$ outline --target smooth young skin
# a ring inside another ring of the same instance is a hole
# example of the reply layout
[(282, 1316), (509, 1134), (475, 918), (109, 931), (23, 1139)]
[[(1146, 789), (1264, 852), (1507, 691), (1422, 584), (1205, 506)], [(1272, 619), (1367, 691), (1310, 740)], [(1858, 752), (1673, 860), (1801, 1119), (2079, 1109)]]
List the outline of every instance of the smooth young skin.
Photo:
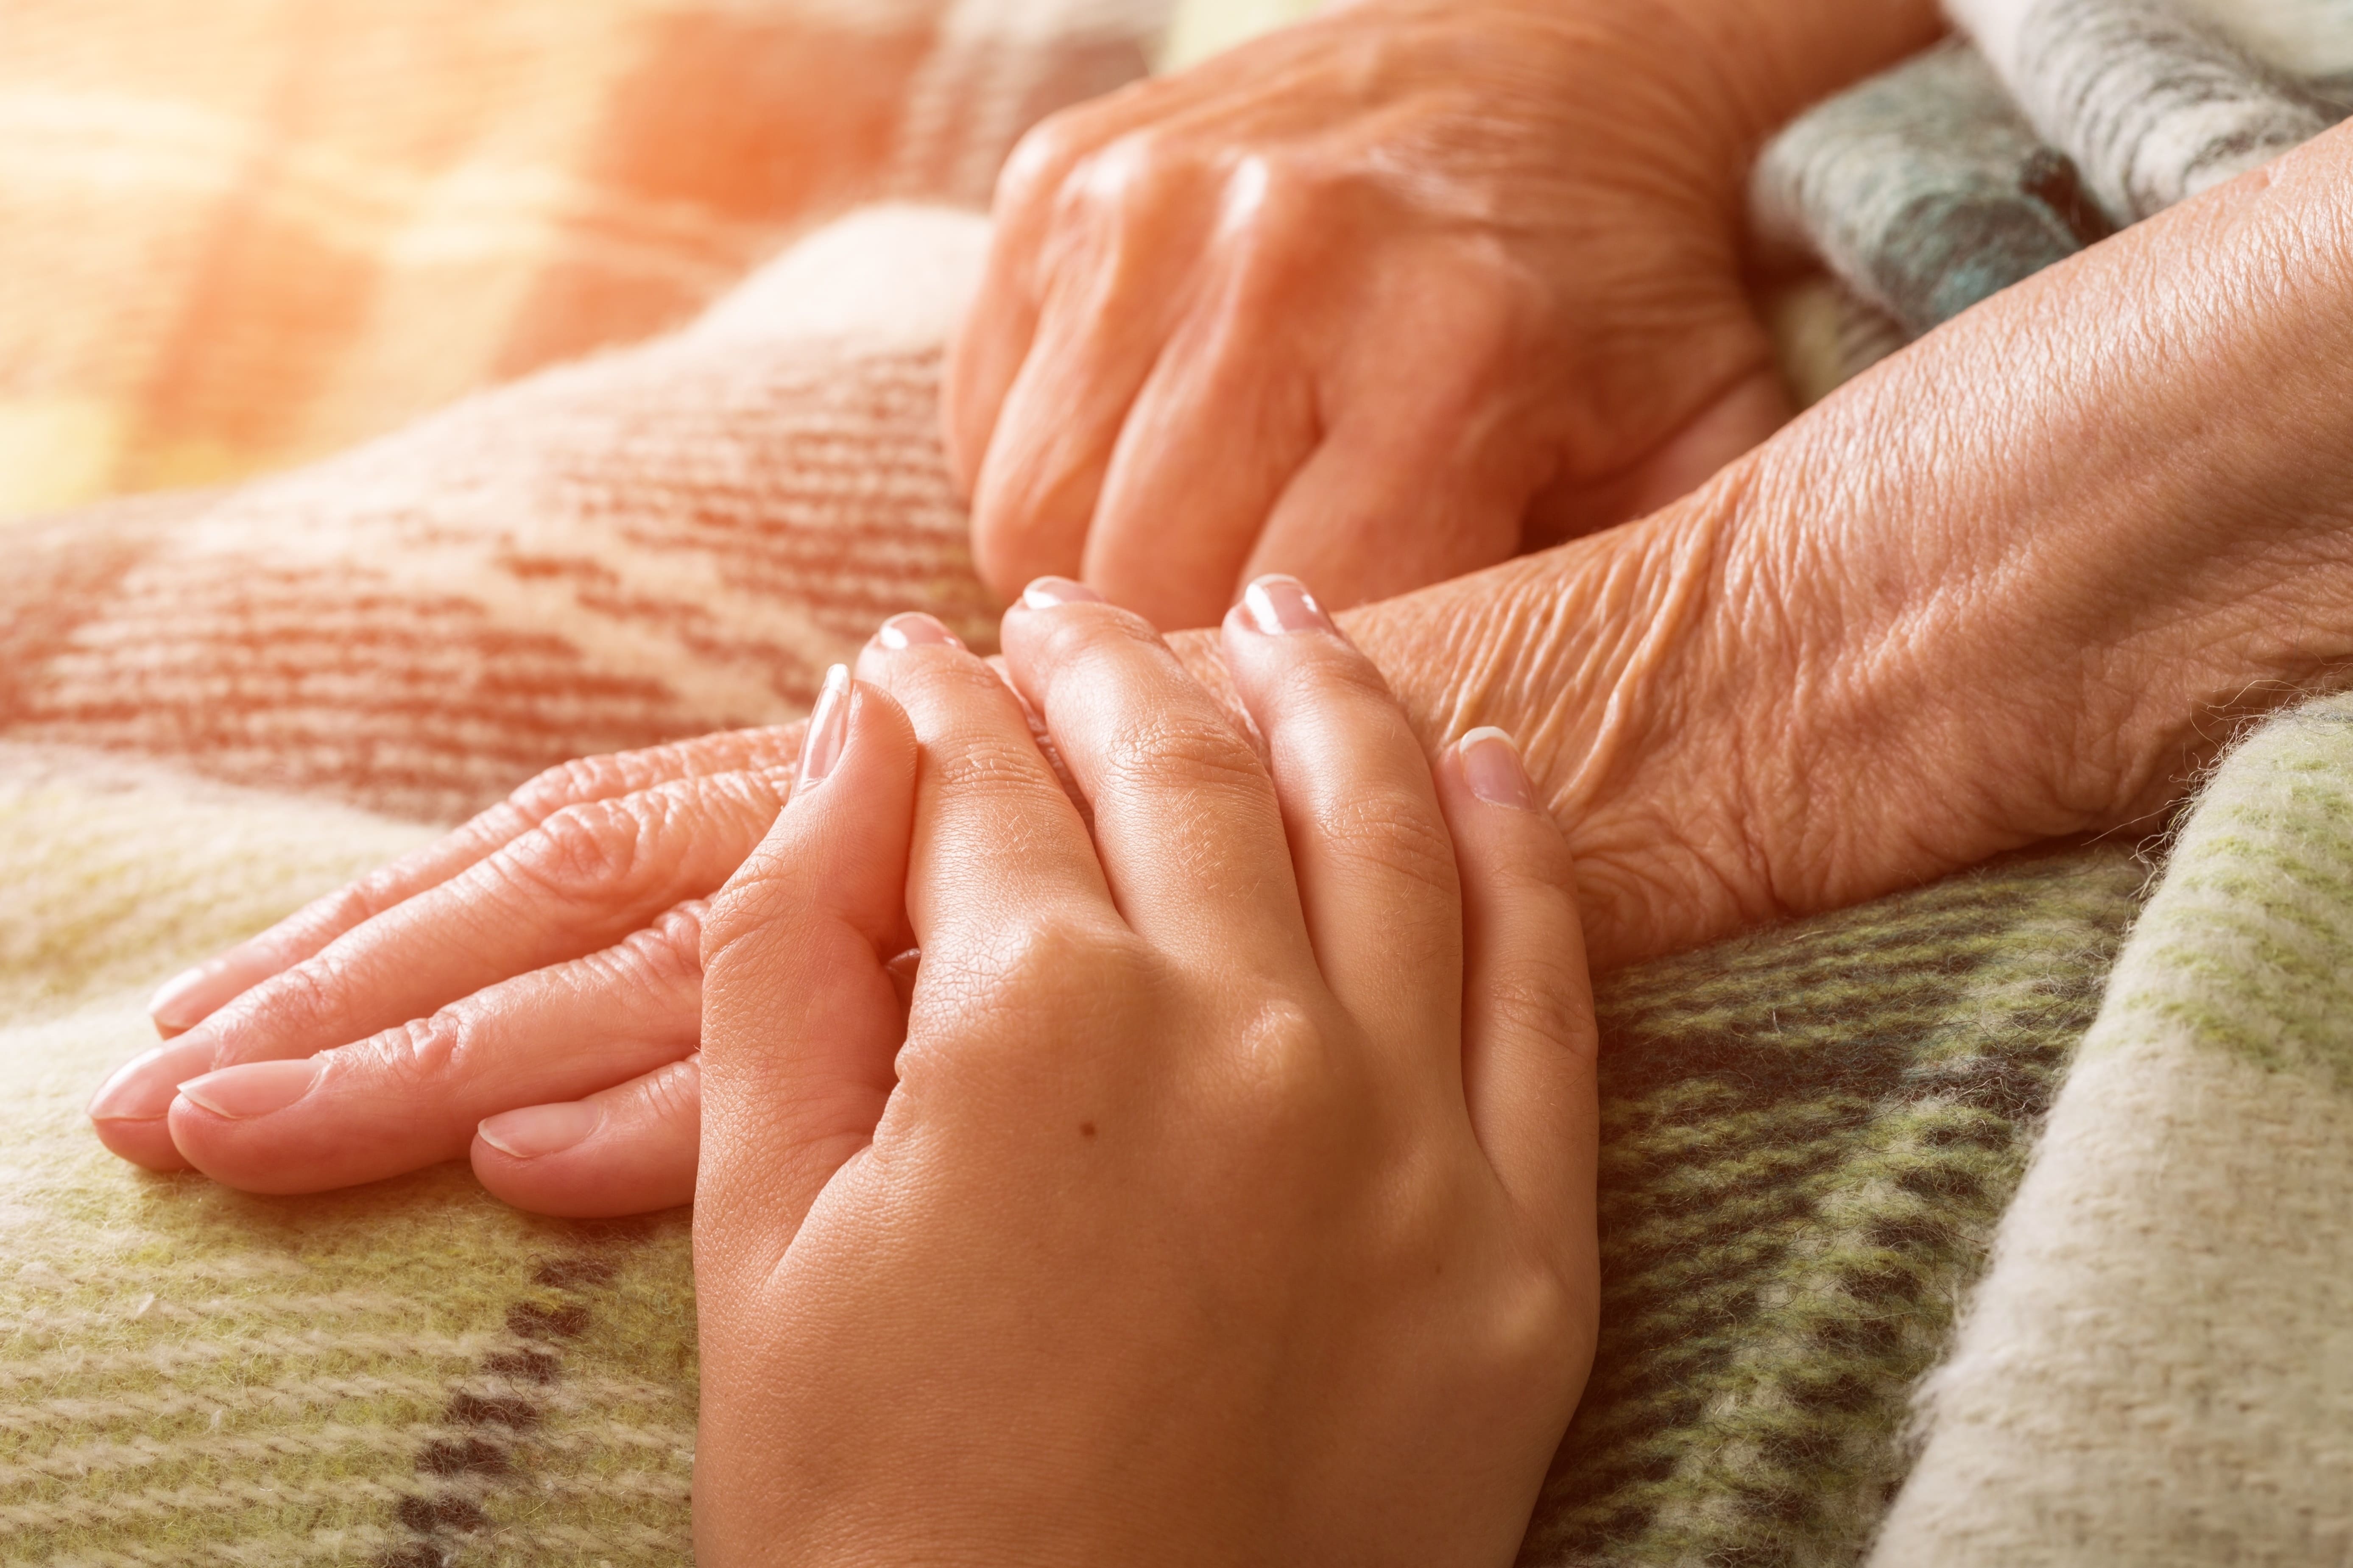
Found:
[[(1048, 588), (1007, 619), (1007, 665), (1092, 811), (1082, 819), (998, 676), (930, 626), (860, 661), (893, 697), (858, 688), (830, 774), (801, 790), (709, 911), (704, 938), (705, 1138), (694, 1231), (703, 1393), (694, 1491), (697, 1562), (707, 1564), (1503, 1564), (1510, 1562), (1589, 1363), (1596, 1319), (1594, 1033), (1565, 846), (1504, 739), (1486, 731), (1432, 768), (1377, 673), (1295, 594), (1265, 632), (1238, 611), (1224, 647), (1271, 766), (1138, 617)], [(886, 965), (913, 942), (923, 955), (907, 1009)]]
[[(1432, 752), (1482, 723), (1511, 731), (1572, 847), (1592, 956), (1604, 968), (1785, 915), (1843, 906), (2052, 836), (2153, 825), (2242, 716), (2339, 677), (2353, 651), (2353, 126), (2006, 290), (1840, 392), (1691, 499), (1641, 521), (1354, 614), (1345, 624), (1387, 677)], [(171, 1022), (203, 1026), (113, 1079), (92, 1110), (111, 1148), (163, 1169), (190, 1161), (232, 1184), (275, 1191), (320, 1188), (463, 1154), (477, 1114), (575, 1098), (596, 1033), (549, 1029), (483, 982), (474, 931), (439, 915), (492, 899), (523, 952), (507, 974), (597, 952), (683, 900), (708, 895), (759, 839), (733, 773), (648, 796), (619, 790), (575, 819), (614, 836), (607, 856), (558, 854), (582, 829), (514, 831), (506, 816), (459, 840), (450, 858), (505, 846), (452, 883), (426, 869), (304, 917), (228, 960), (233, 983), (274, 964), (283, 971), (242, 993), (185, 992)], [(524, 1160), (471, 1144), (483, 1180), (510, 1201), (571, 1213), (647, 1206), (690, 1185), (694, 1133), (687, 1069), (671, 1065), (660, 1093), (614, 1078), (615, 1110), (579, 1144)], [(212, 1068), (328, 1054), (332, 1066), (290, 1109), (238, 1121), (174, 1099), (175, 1085)], [(612, 870), (674, 816), (709, 879), (631, 882)], [(484, 1050), (406, 1052), (407, 1022), (460, 1002), (471, 1009)], [(618, 959), (613, 1015), (667, 1017), (682, 1054), (692, 1009), (631, 996)], [(1176, 639), (1180, 653), (1214, 686), (1219, 660), (1205, 638)], [(542, 885), (550, 866), (575, 874), (562, 897)]]
[(1366, 0), (1049, 119), (1023, 141), (1001, 176), (987, 274), (953, 352), (944, 403), (950, 453), (972, 497), (976, 561), (1007, 596), (1040, 574), (1073, 574), (1166, 627), (1213, 626), (1250, 576), (1288, 572), (1339, 607), (1401, 593), (1505, 560), (1522, 548), (1637, 516), (1682, 495), (1787, 420), (1791, 410), (1741, 276), (1746, 172), (1763, 139), (1807, 103), (1925, 45), (1942, 25), (1929, 0)]

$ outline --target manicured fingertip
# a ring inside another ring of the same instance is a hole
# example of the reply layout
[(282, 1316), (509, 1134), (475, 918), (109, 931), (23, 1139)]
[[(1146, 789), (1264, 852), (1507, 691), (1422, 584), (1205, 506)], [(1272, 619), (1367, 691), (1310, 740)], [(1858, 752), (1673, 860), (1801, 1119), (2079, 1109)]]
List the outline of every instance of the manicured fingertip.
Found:
[(534, 1160), (575, 1148), (594, 1135), (605, 1121), (605, 1110), (593, 1100), (522, 1108), (485, 1119), (478, 1125), (478, 1136), (495, 1149), (516, 1160)]
[(965, 646), (944, 624), (930, 615), (919, 612), (909, 612), (893, 616), (883, 623), (875, 635), (874, 640), (884, 648), (895, 651), (920, 646), (947, 646), (960, 648)]
[(197, 1077), (177, 1086), (179, 1097), (213, 1114), (231, 1121), (248, 1121), (284, 1110), (309, 1094), (317, 1083), (326, 1065), (322, 1058), (311, 1057), (241, 1064)]
[(1083, 583), (1066, 577), (1049, 575), (1034, 579), (1023, 591), (1019, 604), (1026, 609), (1043, 611), (1071, 604), (1103, 603), (1103, 595)]
[(791, 796), (797, 799), (807, 789), (822, 783), (837, 764), (846, 742), (849, 712), (850, 675), (846, 665), (835, 664), (828, 668), (818, 701), (812, 710), (800, 753)]
[(1466, 784), (1475, 796), (1487, 804), (1521, 810), (1534, 809), (1535, 804), (1534, 789), (1515, 742), (1508, 733), (1496, 727), (1483, 726), (1469, 731), (1455, 745), (1456, 759)]
[(1319, 632), (1338, 636), (1336, 626), (1304, 584), (1288, 574), (1271, 574), (1257, 578), (1246, 588), (1240, 605), (1241, 625), (1263, 636), (1277, 636)]

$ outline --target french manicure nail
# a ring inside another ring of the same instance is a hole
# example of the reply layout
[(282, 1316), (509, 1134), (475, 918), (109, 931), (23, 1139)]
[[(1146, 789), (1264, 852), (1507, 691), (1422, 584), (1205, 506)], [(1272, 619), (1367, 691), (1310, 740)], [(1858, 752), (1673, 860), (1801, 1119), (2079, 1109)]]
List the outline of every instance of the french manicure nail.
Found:
[(1023, 591), (1022, 603), (1028, 609), (1043, 610), (1069, 604), (1103, 602), (1103, 595), (1082, 582), (1060, 576), (1047, 575), (1034, 580)]
[(207, 1037), (184, 1038), (151, 1048), (125, 1064), (106, 1079), (87, 1105), (86, 1113), (92, 1121), (153, 1121), (166, 1116), (180, 1083), (209, 1068), (213, 1061), (213, 1041)]
[(1533, 789), (1514, 741), (1507, 732), (1496, 727), (1482, 726), (1466, 732), (1457, 744), (1464, 779), (1476, 796), (1488, 804), (1531, 810), (1535, 804)]
[(836, 766), (846, 742), (849, 710), (849, 673), (847, 665), (830, 665), (803, 741), (793, 793), (796, 798), (804, 789), (822, 782)]
[(1244, 592), (1243, 606), (1255, 630), (1269, 636), (1316, 631), (1336, 633), (1336, 627), (1303, 584), (1294, 577), (1273, 574), (1255, 579)]
[(601, 1106), (588, 1100), (534, 1106), (504, 1112), (480, 1121), (477, 1133), (496, 1149), (516, 1159), (534, 1159), (572, 1148), (587, 1139), (600, 1126), (605, 1116)]
[(290, 1106), (312, 1089), (324, 1064), (316, 1057), (248, 1063), (218, 1070), (179, 1084), (178, 1093), (205, 1110), (230, 1120), (246, 1120), (268, 1115)]
[(909, 612), (893, 616), (884, 622), (876, 634), (876, 640), (886, 648), (896, 650), (921, 645), (938, 645), (960, 647), (964, 646), (937, 618), (920, 612)]

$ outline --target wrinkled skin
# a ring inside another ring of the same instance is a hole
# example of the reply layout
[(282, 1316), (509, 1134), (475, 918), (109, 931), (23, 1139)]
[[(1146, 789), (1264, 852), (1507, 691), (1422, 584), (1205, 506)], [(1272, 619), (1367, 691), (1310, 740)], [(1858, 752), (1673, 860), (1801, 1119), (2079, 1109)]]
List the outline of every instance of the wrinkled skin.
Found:
[[(1603, 966), (1694, 944), (1757, 921), (1852, 903), (2052, 836), (2147, 826), (2227, 738), (2234, 717), (2285, 700), (2353, 661), (2353, 126), (2008, 289), (1842, 390), (1689, 499), (1641, 521), (1357, 612), (1345, 621), (1433, 751), (1479, 723), (1511, 731), (1571, 845), (1592, 955)], [(230, 1184), (274, 1191), (322, 1187), (465, 1153), (502, 1196), (561, 1212), (616, 1210), (672, 1198), (691, 1178), (691, 1096), (673, 1082), (667, 1117), (608, 1118), (568, 1152), (512, 1163), (471, 1135), (471, 1116), (583, 1091), (570, 1058), (603, 1047), (509, 1015), (495, 1049), (408, 1051), (406, 1024), (449, 1004), (494, 1008), (467, 933), (427, 915), (493, 898), (519, 911), (532, 965), (598, 952), (680, 900), (709, 894), (765, 827), (716, 775), (682, 785), (661, 810), (696, 814), (700, 879), (617, 891), (607, 857), (563, 858), (526, 831), (459, 882), (355, 926), (368, 902), (335, 902), (228, 958), (227, 981), (177, 999), (194, 1032), (119, 1076), (95, 1110), (110, 1147), (159, 1167), (191, 1162)], [(331, 1065), (311, 1094), (276, 1114), (237, 1121), (173, 1099), (173, 1086), (211, 1067), (322, 1053)], [(633, 847), (644, 796), (584, 816)], [(538, 889), (531, 866), (554, 859), (576, 876), (559, 897)], [(522, 826), (501, 816), (449, 852), (454, 861)], [(1198, 637), (1176, 647), (1214, 684), (1219, 654)], [(441, 878), (431, 868), (376, 885), (374, 902)], [(609, 1175), (649, 1161), (672, 1173), (641, 1189)], [(666, 1005), (679, 1049), (692, 1016), (682, 996)]]
[[(1369, 662), (1313, 616), (1273, 634), (1229, 623), (1224, 644), (1267, 762), (1139, 619), (1096, 602), (1014, 609), (1005, 631), (1010, 676), (1050, 728), (1089, 816), (1073, 808), (1003, 683), (944, 637), (867, 653), (837, 763), (793, 800), (706, 918), (704, 1047), (709, 1116), (694, 1231), (702, 1389), (693, 1505), (701, 1564), (1508, 1563), (1590, 1363), (1597, 1312), (1595, 1035), (1563, 842), (1502, 740), (1481, 737), (1482, 774), (1453, 747), (1433, 766)], [(887, 965), (912, 942), (924, 954), (906, 1007)]]
[(1806, 100), (1933, 36), (1934, 7), (1906, 3), (1852, 7), (1795, 47), (1776, 47), (1826, 5), (1798, 0), (1751, 18), (1703, 0), (1581, 6), (1546, 0), (1367, 0), (1051, 118), (1024, 140), (1001, 178), (987, 276), (953, 353), (944, 409), (950, 452), (973, 497), (975, 552), (984, 576), (1008, 597), (1037, 574), (1075, 575), (1167, 628), (1213, 625), (1252, 575), (1289, 572), (1339, 607), (1385, 597), (1504, 561), (1521, 549), (1640, 515), (1685, 492), (1787, 420), (1790, 408), (1740, 274), (1742, 177), (1762, 136)]

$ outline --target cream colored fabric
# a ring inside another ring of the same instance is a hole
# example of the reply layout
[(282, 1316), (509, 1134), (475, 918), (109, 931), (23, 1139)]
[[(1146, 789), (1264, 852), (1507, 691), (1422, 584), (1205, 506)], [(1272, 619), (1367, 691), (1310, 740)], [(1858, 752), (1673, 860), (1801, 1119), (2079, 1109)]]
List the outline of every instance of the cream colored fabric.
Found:
[(2312, 1565), (2353, 1563), (2353, 701), (2336, 700), (2273, 721), (2222, 766), (2180, 835), (2170, 866), (2116, 967), (2104, 1009), (2054, 1109), (2040, 1151), (1998, 1235), (1994, 1261), (1949, 1358), (1924, 1390), (1925, 1448), (1872, 1559), (1876, 1568), (2189, 1568), (2212, 1564)]
[(1156, 75), (1183, 69), (1262, 34), (1301, 20), (1321, 8), (1324, 0), (1178, 0), (1152, 62)]

